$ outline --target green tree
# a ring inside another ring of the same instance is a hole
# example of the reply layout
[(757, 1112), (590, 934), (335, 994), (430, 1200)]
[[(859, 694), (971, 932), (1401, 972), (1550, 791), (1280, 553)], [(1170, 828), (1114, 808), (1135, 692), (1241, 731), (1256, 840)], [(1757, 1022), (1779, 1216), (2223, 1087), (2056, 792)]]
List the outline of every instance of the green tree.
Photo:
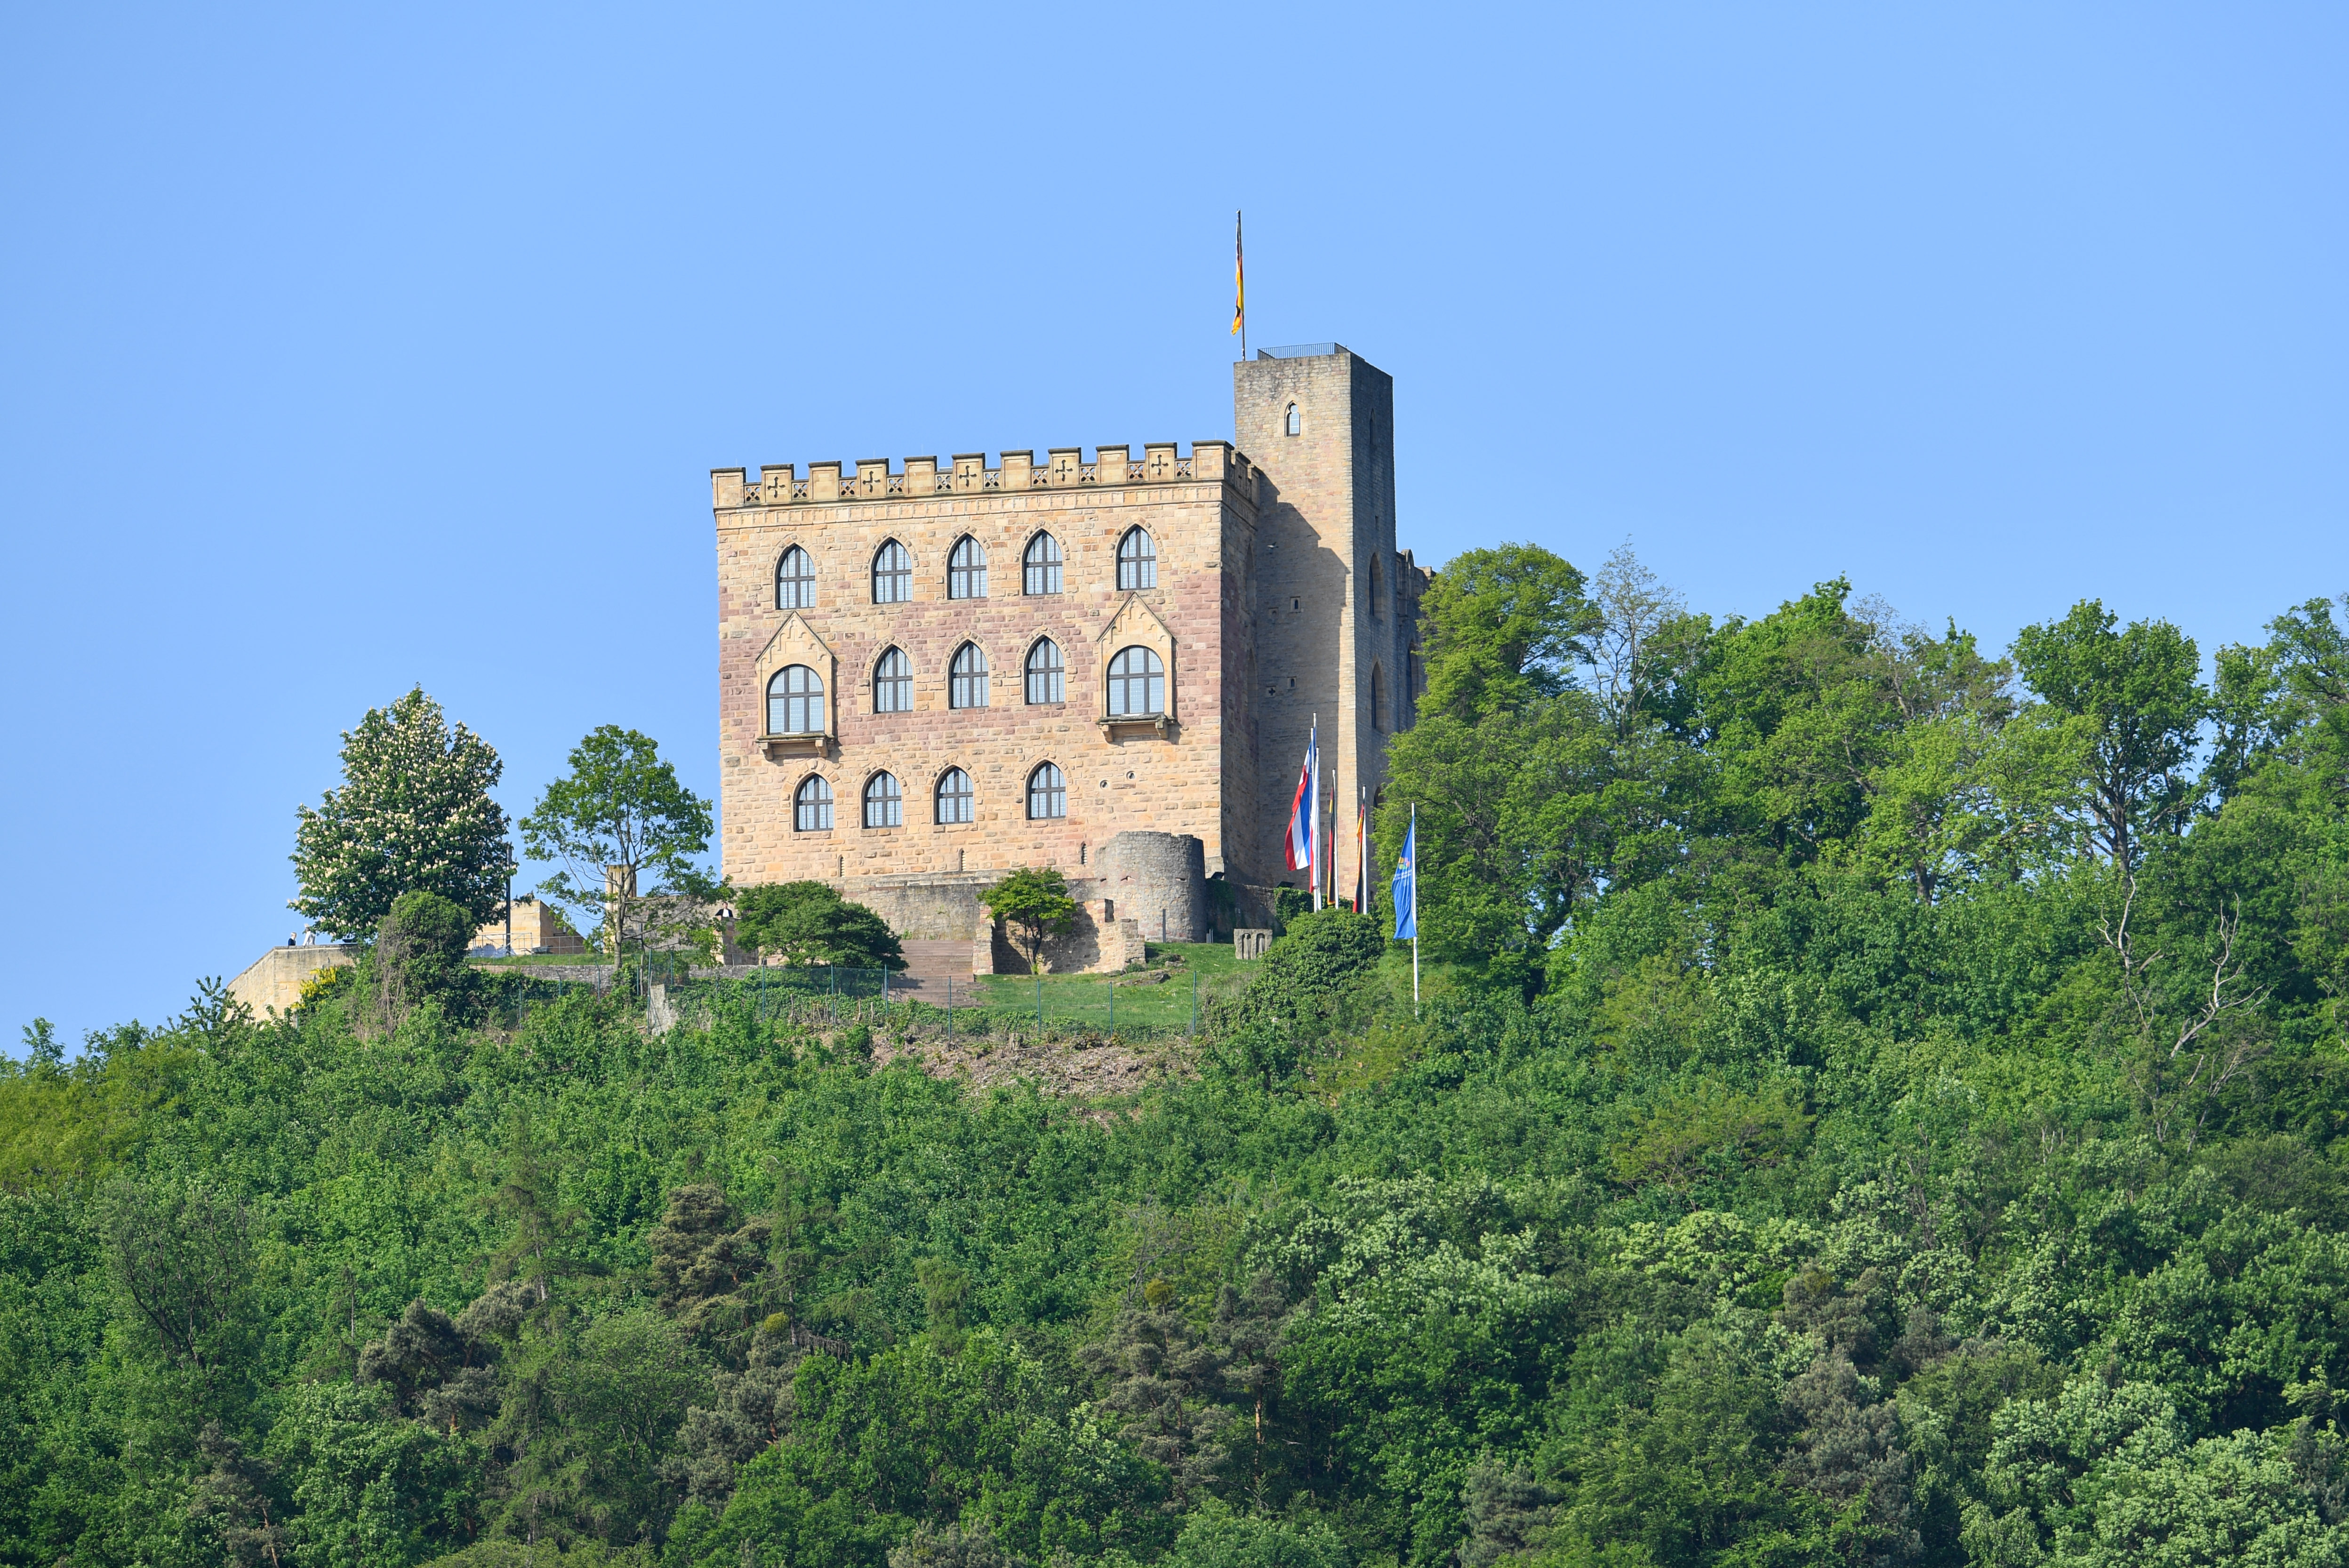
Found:
[(788, 964), (902, 970), (906, 967), (900, 941), (875, 912), (862, 904), (847, 901), (831, 885), (812, 880), (743, 888), (734, 897), (737, 941), (767, 957), (780, 957)]
[(1537, 545), (1508, 544), (1463, 552), (1437, 573), (1421, 604), (1428, 641), (1422, 713), (1441, 712), (1467, 722), (1490, 713), (1518, 710), (1534, 700), (1566, 689), (1576, 665), (1588, 655), (1584, 641), (1595, 619), (1583, 593), (1586, 579), (1569, 562)]
[[(534, 858), (564, 868), (539, 884), (539, 894), (580, 913), (603, 914), (606, 953), (616, 959), (631, 941), (698, 929), (706, 923), (699, 903), (714, 896), (718, 888), (694, 863), (707, 850), (713, 824), (709, 805), (680, 782), (671, 763), (659, 758), (657, 742), (638, 732), (606, 724), (591, 731), (569, 755), (570, 773), (549, 783), (535, 809), (519, 823), (526, 850)], [(663, 894), (664, 903), (649, 904), (647, 892)]]
[(1078, 906), (1068, 893), (1066, 877), (1056, 868), (1020, 868), (978, 894), (979, 901), (995, 918), (1006, 923), (1015, 944), (1030, 963), (1031, 974), (1040, 972), (1041, 950), (1049, 935), (1073, 931)]
[(449, 900), (428, 891), (413, 890), (400, 895), (380, 924), (373, 952), (367, 955), (368, 970), (378, 988), (378, 1001), (387, 1020), (395, 1024), (409, 1009), (429, 999), (461, 1015), (471, 1004), (475, 989), (475, 977), (466, 962), (466, 953), (477, 925), (470, 913)]
[(2186, 770), (2209, 707), (2194, 642), (2168, 621), (2134, 622), (2116, 632), (2116, 617), (2095, 601), (2083, 601), (2062, 621), (2023, 627), (2014, 645), (2014, 658), (2031, 689), (2081, 734), (2087, 770), (2077, 781), (2076, 814), (2087, 843), (2127, 875), (2133, 873), (2150, 834), (2181, 828), (2197, 793)]
[(464, 908), (477, 923), (489, 920), (503, 903), (512, 857), (504, 811), (489, 797), (503, 769), (495, 750), (462, 725), (448, 725), (440, 706), (417, 687), (385, 709), (368, 709), (357, 728), (343, 735), (344, 786), (326, 791), (317, 808), (297, 806), (297, 844), (293, 858), (301, 892), (289, 906), (332, 933), (347, 938), (372, 931), (402, 892), (432, 892)]

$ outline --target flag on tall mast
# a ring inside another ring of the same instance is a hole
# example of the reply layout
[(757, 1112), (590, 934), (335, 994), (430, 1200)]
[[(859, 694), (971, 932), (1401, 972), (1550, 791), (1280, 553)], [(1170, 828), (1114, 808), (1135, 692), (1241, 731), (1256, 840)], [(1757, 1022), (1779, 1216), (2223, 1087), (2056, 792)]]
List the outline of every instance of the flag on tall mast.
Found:
[(1285, 838), (1286, 862), (1289, 869), (1310, 872), (1315, 909), (1321, 907), (1320, 895), (1321, 833), (1319, 825), (1320, 801), (1318, 759), (1318, 714), (1311, 730)]
[(1392, 883), (1394, 910), (1393, 939), (1412, 941), (1413, 949), (1414, 1009), (1415, 1016), (1419, 1002), (1419, 969), (1416, 890), (1417, 872), (1416, 830), (1416, 809), (1414, 801), (1410, 826), (1394, 871)]
[(1241, 211), (1236, 209), (1235, 252), (1235, 280), (1236, 302), (1230, 334), (1240, 335), (1242, 356), (1246, 360), (1244, 257), (1242, 236)]

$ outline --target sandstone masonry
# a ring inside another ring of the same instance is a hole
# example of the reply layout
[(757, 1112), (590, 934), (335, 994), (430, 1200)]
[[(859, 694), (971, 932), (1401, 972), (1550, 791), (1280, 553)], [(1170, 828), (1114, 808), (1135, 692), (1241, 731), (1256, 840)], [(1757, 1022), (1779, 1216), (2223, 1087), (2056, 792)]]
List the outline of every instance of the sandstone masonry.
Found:
[[(1082, 449), (932, 458), (712, 471), (719, 584), (723, 869), (738, 884), (820, 879), (875, 907), (905, 936), (970, 936), (978, 889), (1019, 865), (1058, 865), (1110, 930), (1133, 920), (1152, 937), (1165, 929), (1260, 923), (1271, 885), (1305, 879), (1284, 866), (1280, 837), (1311, 720), (1319, 715), (1326, 789), (1339, 804), (1337, 889), (1354, 886), (1353, 807), (1382, 783), (1385, 734), (1410, 724), (1417, 682), (1416, 609), (1427, 575), (1393, 547), (1392, 379), (1336, 344), (1267, 353), (1235, 367), (1236, 426), (1256, 459), (1223, 441)], [(1184, 865), (1226, 883), (1226, 897), (1185, 884)], [(1107, 851), (1131, 832), (1123, 881)], [(1028, 682), (1031, 656), (1061, 677)], [(1024, 566), (1057, 553), (1057, 578)], [(1112, 678), (1155, 667), (1155, 685)]]

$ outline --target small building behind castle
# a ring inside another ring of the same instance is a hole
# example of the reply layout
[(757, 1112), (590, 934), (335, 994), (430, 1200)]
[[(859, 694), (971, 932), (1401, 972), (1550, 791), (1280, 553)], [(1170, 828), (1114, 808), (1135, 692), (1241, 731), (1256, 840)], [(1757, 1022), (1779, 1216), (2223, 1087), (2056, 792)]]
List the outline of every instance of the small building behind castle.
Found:
[(1148, 939), (1195, 940), (1268, 920), (1273, 888), (1307, 880), (1286, 866), (1282, 841), (1310, 727), (1318, 717), (1324, 792), (1335, 804), (1335, 888), (1355, 888), (1354, 810), (1378, 799), (1388, 734), (1412, 724), (1420, 679), (1418, 606), (1429, 575), (1395, 545), (1392, 378), (1340, 345), (1268, 350), (1235, 366), (1235, 443), (1216, 440), (1027, 451), (837, 462), (712, 471), (719, 582), (722, 868), (737, 885), (817, 879), (874, 908), (908, 939), (983, 938), (976, 968), (988, 967), (978, 891), (1020, 865), (1058, 866), (1087, 910), (1081, 932), (1053, 954), (1054, 967), (1117, 967)]

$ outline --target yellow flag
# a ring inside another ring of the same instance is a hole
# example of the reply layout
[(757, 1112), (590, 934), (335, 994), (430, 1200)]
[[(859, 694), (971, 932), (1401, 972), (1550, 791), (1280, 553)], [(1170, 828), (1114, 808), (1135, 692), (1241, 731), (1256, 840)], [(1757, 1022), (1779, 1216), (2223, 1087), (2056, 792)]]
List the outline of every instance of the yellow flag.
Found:
[(1244, 259), (1241, 240), (1240, 214), (1236, 211), (1235, 269), (1236, 304), (1230, 333), (1237, 335), (1243, 331), (1245, 310)]

